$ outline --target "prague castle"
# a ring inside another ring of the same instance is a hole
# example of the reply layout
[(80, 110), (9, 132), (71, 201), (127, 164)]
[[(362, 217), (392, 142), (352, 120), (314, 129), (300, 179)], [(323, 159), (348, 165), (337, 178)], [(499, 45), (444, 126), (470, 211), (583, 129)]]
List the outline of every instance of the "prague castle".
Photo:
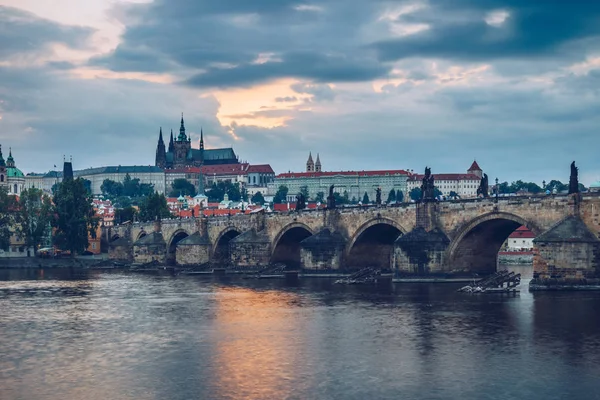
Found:
[(172, 130), (168, 147), (167, 149), (163, 140), (162, 127), (160, 130), (158, 142), (156, 151), (155, 166), (165, 169), (175, 169), (189, 167), (199, 167), (205, 165), (240, 164), (232, 148), (208, 149), (204, 149), (204, 142), (202, 129), (199, 145), (199, 148), (192, 148), (191, 138), (186, 135), (184, 120), (182, 115), (178, 138), (174, 138)]

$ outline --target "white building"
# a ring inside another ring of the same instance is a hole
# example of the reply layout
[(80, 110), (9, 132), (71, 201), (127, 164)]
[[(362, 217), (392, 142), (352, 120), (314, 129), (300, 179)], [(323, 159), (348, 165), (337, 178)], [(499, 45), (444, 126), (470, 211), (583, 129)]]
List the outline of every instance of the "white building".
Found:
[(531, 251), (533, 248), (533, 240), (535, 239), (535, 235), (529, 229), (524, 226), (521, 226), (510, 235), (506, 243), (508, 251)]
[[(476, 197), (478, 188), (480, 184), (483, 172), (475, 160), (465, 174), (461, 173), (444, 173), (440, 174), (432, 173), (434, 180), (435, 186), (441, 191), (444, 196), (449, 196), (453, 191), (462, 198)], [(409, 193), (412, 189), (421, 187), (422, 181), (424, 175), (420, 174), (412, 174), (407, 181), (407, 189)]]
[(141, 184), (150, 184), (154, 185), (154, 190), (161, 194), (165, 194), (165, 172), (161, 168), (154, 166), (109, 166), (107, 167), (92, 168), (76, 171), (74, 171), (74, 177), (86, 179), (91, 181), (92, 194), (96, 195), (102, 193), (101, 188), (104, 180), (108, 179), (113, 181), (122, 183), (127, 175), (134, 179), (139, 179)]
[(329, 171), (323, 172), (319, 156), (317, 156), (317, 163), (313, 163), (312, 154), (308, 156), (306, 172), (290, 172), (277, 175), (273, 183), (268, 185), (268, 194), (273, 196), (280, 186), (284, 185), (288, 187), (288, 201), (294, 201), (297, 194), (304, 187), (308, 188), (309, 198), (314, 201), (318, 193), (322, 193), (325, 200), (328, 194), (330, 185), (334, 185), (334, 191), (342, 196), (347, 193), (349, 200), (361, 201), (366, 192), (371, 201), (375, 201), (377, 188), (381, 188), (381, 201), (385, 202), (391, 190), (400, 191), (407, 197), (407, 180), (409, 173), (404, 170), (351, 171)]

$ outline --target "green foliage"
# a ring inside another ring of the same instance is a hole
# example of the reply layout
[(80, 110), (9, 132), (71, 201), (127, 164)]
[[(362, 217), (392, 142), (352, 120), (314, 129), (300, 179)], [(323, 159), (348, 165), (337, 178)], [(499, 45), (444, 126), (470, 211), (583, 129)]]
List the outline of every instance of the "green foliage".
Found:
[(369, 204), (370, 202), (370, 200), (367, 192), (365, 192), (363, 196), (362, 203), (363, 204)]
[(287, 195), (289, 190), (287, 186), (283, 185), (280, 185), (274, 197), (273, 203), (282, 203), (286, 202), (287, 199)]
[(582, 183), (578, 183), (578, 188), (580, 192), (584, 192), (588, 190), (587, 189)]
[(131, 198), (125, 196), (121, 196), (121, 197), (116, 198), (113, 203), (114, 208), (126, 208), (131, 206), (133, 202), (132, 202)]
[[(27, 247), (32, 247), (36, 250), (42, 243), (44, 238), (49, 234), (49, 226), (53, 219), (53, 208), (51, 200), (48, 196), (44, 195), (42, 191), (34, 188), (30, 188), (22, 191), (19, 200), (16, 229), (16, 233), (19, 237), (24, 239)], [(87, 185), (83, 181), (84, 187)]]
[(133, 221), (137, 212), (137, 211), (134, 207), (128, 206), (128, 207), (117, 209), (115, 209), (115, 224), (121, 224), (128, 221)]
[(422, 194), (421, 188), (417, 187), (414, 187), (409, 193), (409, 195), (410, 199), (416, 202), (421, 200)]
[(396, 192), (396, 200), (398, 203), (402, 203), (404, 200), (404, 193), (402, 191), (398, 190)]
[(230, 201), (240, 201), (242, 195), (239, 183), (234, 184), (229, 180), (226, 181), (221, 181), (217, 183), (213, 183), (211, 187), (207, 193), (206, 193), (210, 202), (219, 202), (223, 200), (226, 192)]
[(169, 196), (172, 197), (178, 197), (179, 195), (188, 196), (195, 196), (196, 192), (195, 188), (193, 184), (187, 180), (182, 178), (180, 179), (176, 179), (173, 181), (171, 193), (170, 191)]
[(88, 233), (94, 238), (99, 221), (94, 215), (94, 210), (92, 206), (92, 199), (85, 187), (84, 180), (79, 179), (68, 179), (62, 182), (58, 187), (53, 199), (56, 217), (52, 222), (56, 228), (55, 241), (59, 248), (70, 251), (72, 255), (85, 251), (89, 245), (88, 238)]
[(354, 196), (353, 196), (351, 200), (351, 204), (357, 204), (358, 202), (357, 198)]
[(396, 191), (393, 189), (391, 189), (388, 195), (387, 202), (388, 203), (392, 203), (396, 202)]
[(461, 197), (454, 191), (450, 191), (449, 196), (450, 198), (455, 199), (457, 199)]
[(7, 187), (0, 187), (0, 248), (4, 250), (8, 250), (10, 242), (11, 233), (11, 227), (14, 227), (17, 221), (18, 216), (17, 212), (18, 206), (15, 196), (8, 195)]
[(157, 219), (170, 218), (172, 215), (168, 207), (166, 197), (163, 195), (156, 192), (148, 196), (144, 200), (140, 205), (139, 217), (141, 221), (152, 221)]
[(122, 183), (107, 179), (104, 180), (101, 186), (102, 193), (107, 197), (112, 199), (125, 196), (134, 198), (137, 197), (144, 197), (154, 193), (154, 185), (150, 184), (141, 184), (139, 178), (132, 179), (130, 175), (127, 173)]
[(87, 179), (83, 179), (84, 185), (89, 194), (92, 194), (92, 183), (91, 181)]
[(310, 197), (309, 194), (308, 186), (303, 186), (301, 187), (300, 188), (300, 192), (303, 196), (304, 195), (305, 200), (308, 201), (309, 197)]
[(552, 180), (548, 183), (547, 183), (545, 188), (546, 190), (550, 190), (550, 192), (552, 192), (556, 191), (556, 193), (560, 193), (563, 191), (568, 191), (569, 187), (568, 184), (564, 184), (560, 181), (556, 180)]
[(350, 202), (349, 195), (347, 191), (344, 191), (343, 195), (338, 194), (340, 193), (335, 192), (334, 195), (336, 205), (341, 205), (350, 204)]
[(252, 196), (251, 201), (254, 204), (258, 204), (263, 205), (265, 202), (265, 200), (261, 192), (259, 191)]
[(321, 191), (317, 193), (315, 199), (316, 202), (323, 203), (325, 202), (325, 196), (324, 192)]
[(437, 198), (444, 195), (443, 194), (438, 188), (439, 187), (434, 187), (434, 197)]

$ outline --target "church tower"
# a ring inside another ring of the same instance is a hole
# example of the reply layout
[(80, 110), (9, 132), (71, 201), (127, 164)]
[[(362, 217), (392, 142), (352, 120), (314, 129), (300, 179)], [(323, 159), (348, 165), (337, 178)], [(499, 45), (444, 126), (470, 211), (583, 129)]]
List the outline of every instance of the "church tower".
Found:
[(173, 130), (171, 129), (170, 139), (169, 143), (168, 152), (173, 152), (174, 148), (174, 143)]
[(315, 165), (315, 172), (322, 172), (322, 168), (320, 158), (318, 153)]
[(166, 150), (165, 145), (163, 139), (162, 130), (162, 126), (160, 129), (158, 142), (156, 151), (155, 166), (162, 168), (166, 168)]
[(310, 151), (309, 153), (309, 157), (306, 163), (306, 172), (314, 172), (315, 170), (315, 165), (312, 157), (312, 153)]
[(1, 146), (0, 144), (0, 187), (5, 186), (7, 186), (6, 166), (5, 160), (4, 159), (2, 155)]
[(468, 174), (472, 174), (477, 176), (480, 178), (484, 177), (483, 176), (483, 172), (476, 161), (477, 160), (474, 160), (471, 166), (467, 171)]
[(187, 137), (182, 113), (181, 121), (180, 126), (180, 132), (178, 136), (173, 145), (174, 149), (173, 158), (173, 163), (172, 168), (183, 168), (189, 165), (192, 160), (188, 161), (188, 155), (191, 149), (191, 140)]

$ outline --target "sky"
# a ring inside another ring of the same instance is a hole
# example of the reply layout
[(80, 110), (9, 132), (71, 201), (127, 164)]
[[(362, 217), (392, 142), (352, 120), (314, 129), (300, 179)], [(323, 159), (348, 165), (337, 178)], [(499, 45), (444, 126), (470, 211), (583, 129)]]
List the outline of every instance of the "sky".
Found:
[(242, 161), (271, 164), (276, 173), (304, 170), (308, 153), (319, 154), (325, 170), (407, 169), (422, 172), (427, 165), (436, 173), (464, 172), (475, 159), (491, 180), (568, 181), (570, 161), (576, 161), (584, 185), (600, 179), (600, 2), (585, 0), (430, 0), (426, 1), (340, 0), (148, 0), (0, 0), (0, 141), (5, 159), (11, 147), (18, 167), (25, 172), (46, 172), (72, 155), (75, 169), (108, 165), (153, 165), (159, 130), (178, 132), (182, 112), (195, 148), (202, 128), (207, 148), (232, 146)]

